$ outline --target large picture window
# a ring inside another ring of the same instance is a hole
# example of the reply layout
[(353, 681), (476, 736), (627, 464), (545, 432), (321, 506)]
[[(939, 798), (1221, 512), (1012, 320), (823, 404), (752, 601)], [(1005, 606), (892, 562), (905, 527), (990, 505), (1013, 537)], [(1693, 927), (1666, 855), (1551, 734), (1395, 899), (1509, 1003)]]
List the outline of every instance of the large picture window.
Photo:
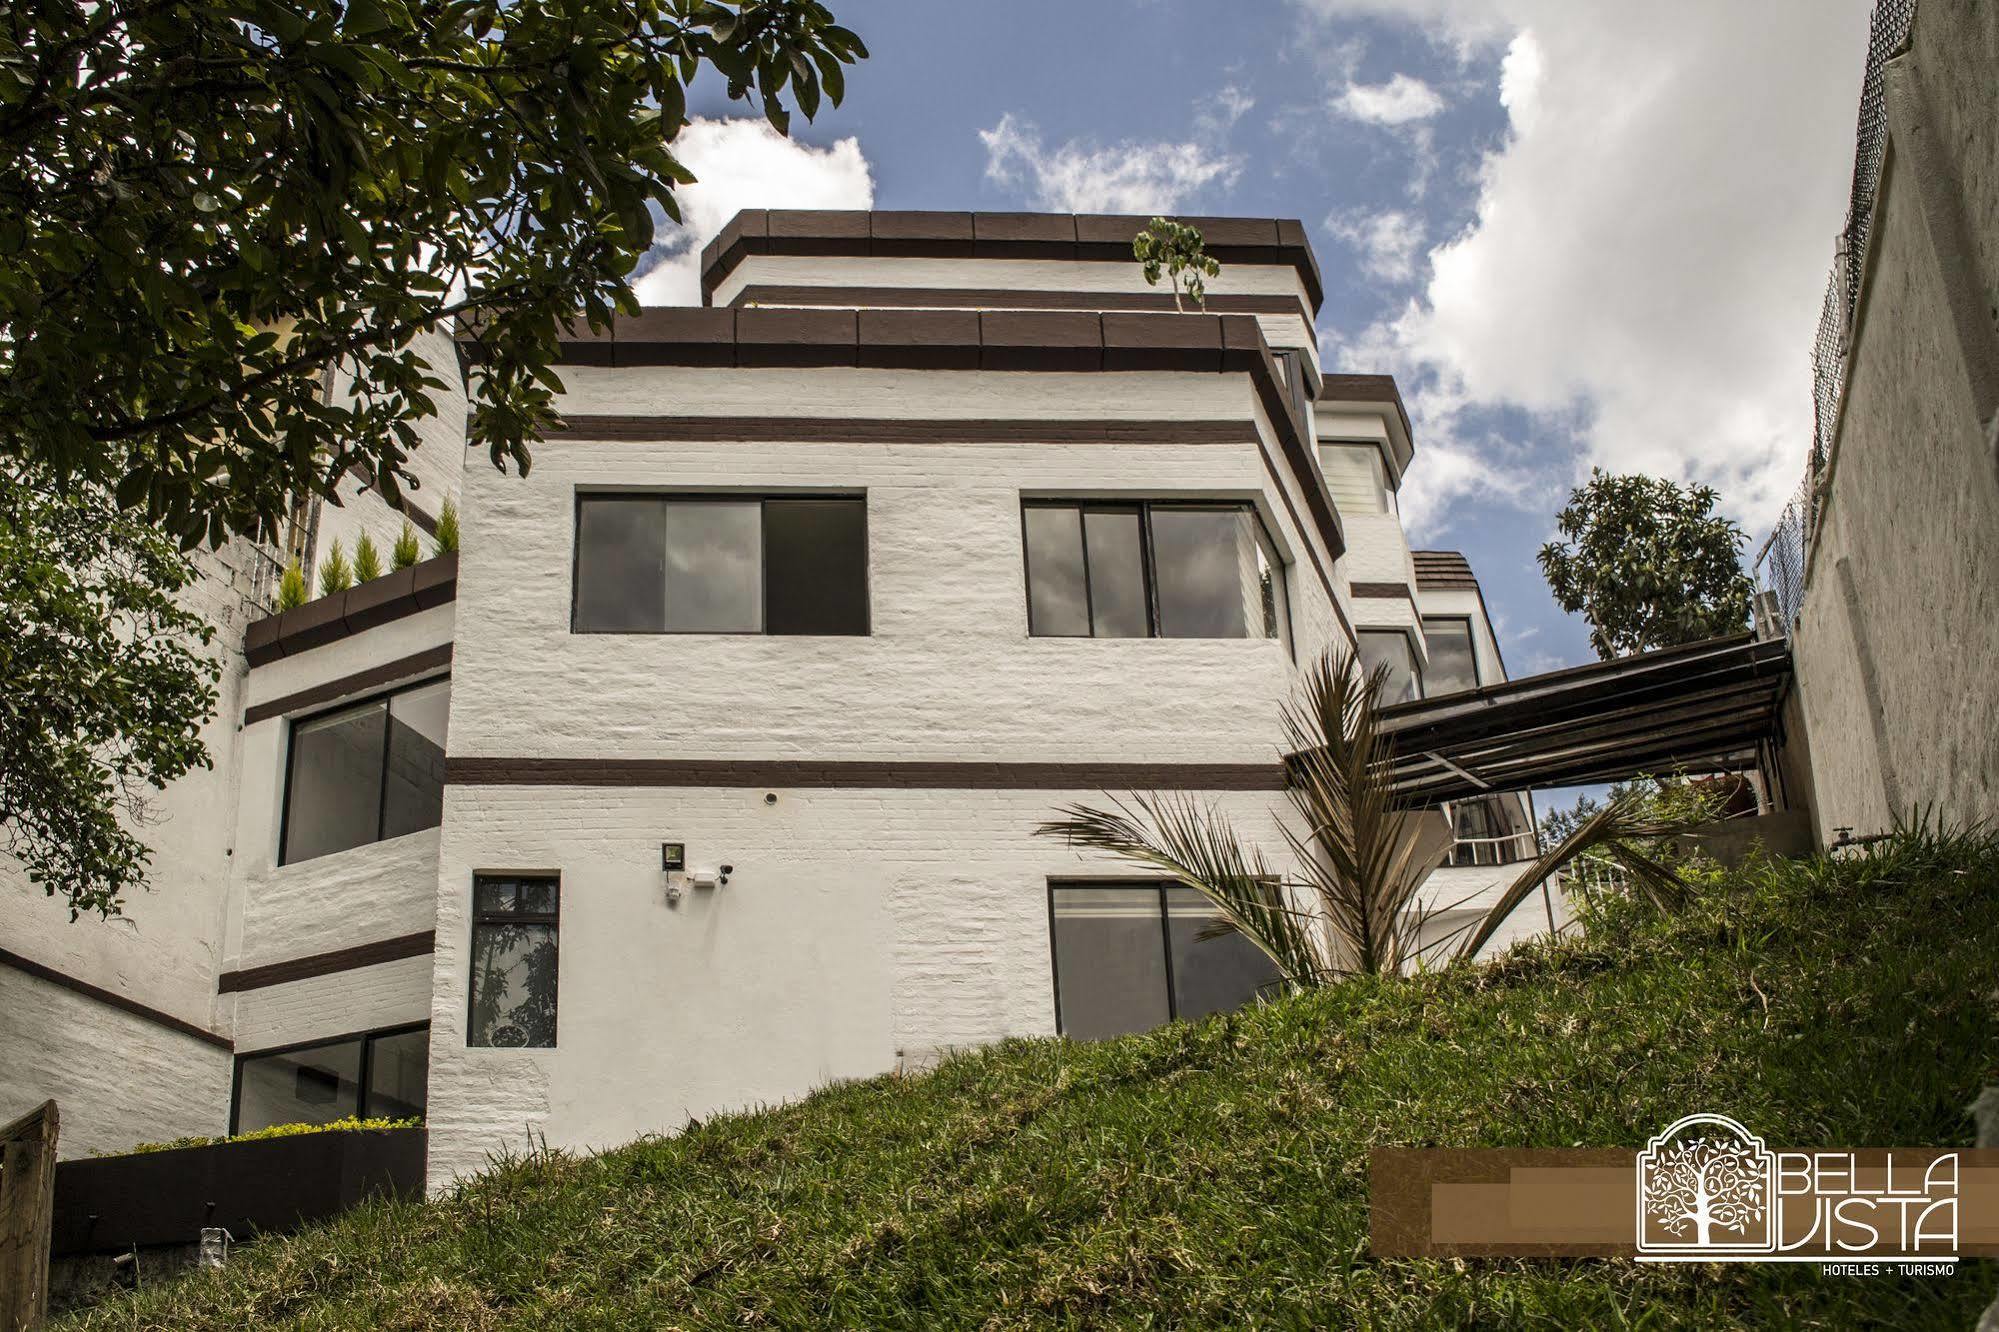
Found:
[(1023, 505), (1023, 527), (1030, 633), (1036, 636), (1202, 638), (1277, 638), (1290, 645), (1289, 608), (1282, 561), (1252, 506), (1240, 504), (1112, 503), (1036, 500)]
[(449, 696), (449, 680), (439, 678), (291, 723), (279, 864), (290, 864), (440, 825)]
[(284, 1124), (330, 1122), (347, 1117), (401, 1119), (423, 1116), (426, 1104), (429, 1024), (419, 1024), (241, 1055), (237, 1060), (230, 1121), (233, 1134)]
[(553, 876), (478, 875), (474, 881), (468, 1045), (476, 1047), (555, 1047), (556, 1041), (558, 954), (559, 880)]
[(1281, 979), (1275, 966), (1263, 952), (1237, 933), (1200, 938), (1216, 916), (1211, 904), (1198, 891), (1174, 884), (1111, 885), (1051, 884), (1051, 917), (1058, 1031), (1075, 1039), (1097, 1039), (1147, 1030), (1174, 1019), (1194, 1019), (1245, 1006)]
[(782, 497), (609, 495), (578, 496), (572, 630), (581, 633), (711, 633), (791, 635), (866, 635), (869, 631), (866, 506), (862, 497)]

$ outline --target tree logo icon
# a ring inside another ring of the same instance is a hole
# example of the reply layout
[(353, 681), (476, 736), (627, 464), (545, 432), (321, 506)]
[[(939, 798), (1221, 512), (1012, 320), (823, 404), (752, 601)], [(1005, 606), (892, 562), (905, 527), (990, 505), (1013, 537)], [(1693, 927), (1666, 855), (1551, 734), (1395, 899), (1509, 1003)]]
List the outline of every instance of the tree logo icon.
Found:
[(1722, 1256), (1768, 1254), (1776, 1249), (1775, 1202), (1775, 1158), (1761, 1139), (1729, 1117), (1697, 1113), (1680, 1119), (1650, 1140), (1638, 1159), (1637, 1250), (1646, 1256)]

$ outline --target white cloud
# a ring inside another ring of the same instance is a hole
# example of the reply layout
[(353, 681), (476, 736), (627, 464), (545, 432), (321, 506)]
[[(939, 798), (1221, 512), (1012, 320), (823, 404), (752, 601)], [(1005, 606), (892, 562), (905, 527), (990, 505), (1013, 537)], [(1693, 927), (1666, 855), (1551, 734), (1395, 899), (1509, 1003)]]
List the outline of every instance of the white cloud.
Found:
[(856, 138), (843, 138), (821, 149), (778, 134), (762, 118), (692, 119), (674, 143), (675, 154), (699, 179), (677, 190), (683, 225), (662, 227), (655, 251), (666, 253), (634, 284), (642, 304), (699, 304), (699, 251), (743, 207), (865, 209), (873, 205), (873, 179)]
[(1024, 188), (1034, 207), (1067, 212), (1165, 213), (1177, 211), (1183, 201), (1207, 186), (1229, 187), (1240, 173), (1241, 159), (1200, 141), (1139, 143), (1131, 141), (1105, 146), (1074, 138), (1053, 149), (1045, 146), (1036, 127), (1008, 113), (992, 129), (978, 131), (987, 153), (986, 178), (1002, 186)]
[(1255, 106), (1255, 99), (1239, 86), (1232, 83), (1224, 86), (1214, 94), (1197, 105), (1195, 120), (1197, 129), (1202, 136), (1219, 141), (1225, 137), (1242, 117)]
[(1432, 117), (1445, 108), (1444, 99), (1424, 81), (1403, 73), (1396, 73), (1386, 83), (1371, 85), (1349, 82), (1333, 102), (1334, 109), (1353, 119), (1375, 125), (1398, 126)]
[[(1511, 132), (1482, 164), (1471, 226), (1431, 253), (1432, 269), (1422, 300), (1338, 348), (1348, 365), (1412, 375), (1442, 434), (1425, 431), (1419, 449), (1464, 449), (1490, 459), (1490, 443), (1462, 438), (1465, 408), (1513, 407), (1534, 414), (1540, 433), (1574, 431), (1574, 473), (1591, 465), (1706, 480), (1722, 492), (1729, 510), (1752, 527), (1769, 520), (1797, 482), (1811, 426), (1807, 356), (1834, 234), (1843, 219), (1866, 20), (1865, 7), (1806, 0), (1693, 0), (1669, 6), (1604, 5), (1593, 0), (1297, 0), (1321, 15), (1397, 16), (1431, 24), (1437, 37), (1503, 54), (1500, 89)], [(1434, 492), (1446, 501), (1464, 491), (1465, 462), (1453, 457)], [(1437, 466), (1420, 451), (1412, 479)]]
[(1351, 212), (1337, 213), (1327, 219), (1326, 226), (1334, 234), (1352, 245), (1359, 254), (1363, 272), (1384, 282), (1397, 283), (1410, 281), (1416, 274), (1416, 263), (1425, 235), (1423, 219), (1403, 210), (1388, 210), (1379, 213)]

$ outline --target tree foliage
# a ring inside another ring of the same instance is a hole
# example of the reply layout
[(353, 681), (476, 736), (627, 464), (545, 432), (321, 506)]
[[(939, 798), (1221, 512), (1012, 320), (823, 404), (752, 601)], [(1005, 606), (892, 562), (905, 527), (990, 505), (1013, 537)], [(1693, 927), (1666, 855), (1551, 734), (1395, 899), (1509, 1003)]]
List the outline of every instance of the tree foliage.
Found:
[(1133, 256), (1141, 265), (1145, 281), (1151, 286), (1157, 286), (1163, 273), (1170, 281), (1174, 295), (1176, 311), (1184, 312), (1182, 292), (1200, 309), (1205, 310), (1205, 280), (1220, 275), (1220, 263), (1205, 253), (1204, 238), (1198, 228), (1162, 217), (1155, 217), (1133, 240)]
[(1555, 598), (1565, 611), (1583, 614), (1591, 626), (1591, 645), (1602, 659), (1724, 635), (1746, 627), (1753, 587), (1739, 559), (1745, 536), (1738, 524), (1714, 512), (1719, 496), (1704, 484), (1684, 489), (1664, 478), (1613, 475), (1594, 468), (1589, 483), (1576, 489), (1558, 518), (1559, 540), (1542, 546), (1538, 559)]
[[(0, 28), (0, 454), (33, 461), (57, 482), (102, 484), (184, 543), (273, 534), (295, 500), (364, 467), (391, 503), (417, 484), (405, 464), (446, 370), (419, 355), (414, 339), (458, 316), (477, 326), (469, 437), (501, 467), (528, 468), (531, 445), (553, 421), (557, 332), (571, 318), (601, 328), (615, 311), (637, 310), (629, 278), (653, 239), (655, 211), (677, 219), (673, 188), (692, 179), (670, 148), (685, 119), (685, 87), (704, 65), (721, 72), (732, 98), (754, 98), (780, 132), (788, 127), (787, 98), (809, 117), (844, 94), (844, 67), (867, 53), (815, 0), (585, 0), (511, 4), (488, 0), (51, 0), (14, 8)], [(323, 374), (336, 363), (356, 378), (351, 396), (323, 393)]]
[(97, 489), (62, 494), (0, 466), (0, 600), (7, 628), (0, 640), (0, 842), (33, 882), (66, 899), (73, 917), (88, 911), (114, 915), (122, 895), (141, 884), (151, 853), (132, 830), (145, 821), (149, 793), (209, 761), (199, 731), (215, 704), (217, 666), (206, 650), (214, 631), (178, 599), (197, 573), (175, 542)]

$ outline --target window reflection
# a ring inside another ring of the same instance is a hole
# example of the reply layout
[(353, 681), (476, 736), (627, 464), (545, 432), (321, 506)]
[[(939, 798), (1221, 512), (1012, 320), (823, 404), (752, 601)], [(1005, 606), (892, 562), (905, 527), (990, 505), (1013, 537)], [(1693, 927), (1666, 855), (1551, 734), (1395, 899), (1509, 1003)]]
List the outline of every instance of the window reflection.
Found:
[(1038, 500), (1026, 503), (1023, 514), (1030, 633), (1039, 636), (1219, 638), (1270, 637), (1290, 645), (1289, 602), (1283, 561), (1252, 506), (1185, 503), (1108, 504)]
[(1216, 918), (1213, 908), (1199, 892), (1176, 885), (1105, 886), (1058, 884), (1051, 887), (1054, 961), (1059, 1030), (1074, 1039), (1098, 1039), (1147, 1030), (1177, 1018), (1190, 1020), (1243, 1007), (1274, 987), (1280, 974), (1264, 953), (1240, 935), (1229, 933), (1203, 938)]
[(1467, 618), (1453, 617), (1447, 618), (1425, 617), (1422, 623), (1429, 663), (1425, 676), (1428, 694), (1432, 696), (1476, 688), (1479, 683), (1473, 646), (1471, 621)]
[(559, 884), (555, 879), (482, 876), (475, 879), (468, 1045), (498, 1047), (553, 1047), (556, 1043)]
[(1420, 669), (1409, 636), (1401, 630), (1361, 630), (1356, 635), (1358, 656), (1363, 669), (1370, 673), (1385, 668), (1386, 675), (1378, 701), (1385, 705), (1409, 701), (1424, 696), (1426, 681)]

